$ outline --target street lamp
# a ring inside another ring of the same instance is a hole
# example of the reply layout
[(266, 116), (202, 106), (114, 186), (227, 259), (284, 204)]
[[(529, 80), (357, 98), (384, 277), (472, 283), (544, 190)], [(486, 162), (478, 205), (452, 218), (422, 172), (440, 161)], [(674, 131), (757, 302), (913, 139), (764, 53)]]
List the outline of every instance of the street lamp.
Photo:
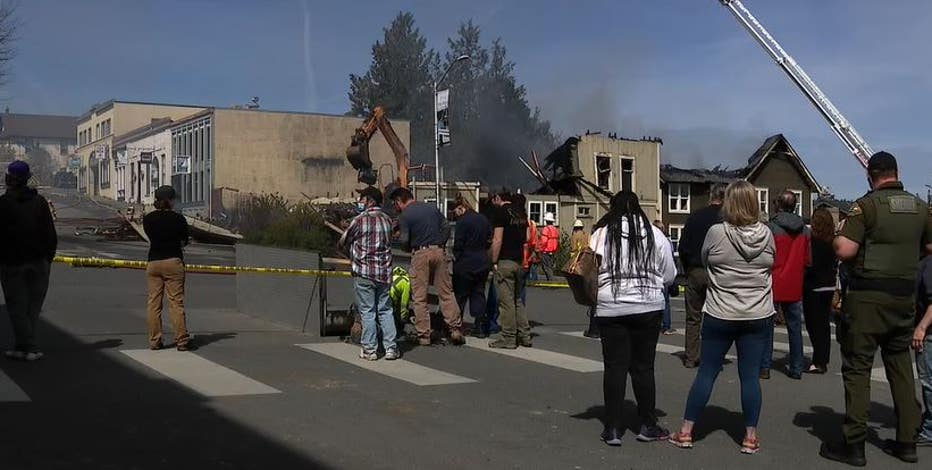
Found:
[(447, 68), (438, 80), (432, 83), (433, 119), (433, 134), (435, 155), (435, 168), (436, 202), (438, 208), (443, 212), (443, 205), (441, 199), (441, 188), (439, 158), (439, 152), (440, 144), (438, 136), (437, 101), (437, 95), (438, 87), (457, 63), (472, 59), (469, 55), (464, 54), (456, 58)]

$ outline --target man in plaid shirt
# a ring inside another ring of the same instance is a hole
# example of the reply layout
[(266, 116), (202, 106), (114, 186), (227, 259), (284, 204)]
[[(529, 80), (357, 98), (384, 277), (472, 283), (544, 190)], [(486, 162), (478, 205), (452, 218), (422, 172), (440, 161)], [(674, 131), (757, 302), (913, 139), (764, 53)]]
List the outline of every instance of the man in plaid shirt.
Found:
[(396, 330), (390, 297), (392, 260), (391, 247), (392, 221), (381, 209), (382, 195), (378, 189), (371, 186), (359, 191), (360, 195), (357, 205), (361, 213), (353, 219), (339, 241), (340, 247), (348, 247), (351, 257), (357, 307), (360, 313), (362, 324), (361, 349), (360, 358), (373, 361), (378, 359), (378, 330), (380, 325), (382, 330), (382, 343), (386, 360), (394, 360), (399, 358), (399, 353), (396, 343)]

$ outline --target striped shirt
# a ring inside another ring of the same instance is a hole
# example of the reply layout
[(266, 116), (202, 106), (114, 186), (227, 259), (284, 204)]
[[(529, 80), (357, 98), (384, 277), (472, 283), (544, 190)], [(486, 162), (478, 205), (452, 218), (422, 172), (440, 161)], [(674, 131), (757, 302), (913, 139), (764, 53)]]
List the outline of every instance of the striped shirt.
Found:
[(367, 209), (352, 220), (343, 237), (343, 243), (348, 244), (351, 257), (351, 270), (354, 275), (380, 283), (387, 284), (391, 281), (392, 256), (391, 249), (392, 221), (379, 207), (375, 206)]

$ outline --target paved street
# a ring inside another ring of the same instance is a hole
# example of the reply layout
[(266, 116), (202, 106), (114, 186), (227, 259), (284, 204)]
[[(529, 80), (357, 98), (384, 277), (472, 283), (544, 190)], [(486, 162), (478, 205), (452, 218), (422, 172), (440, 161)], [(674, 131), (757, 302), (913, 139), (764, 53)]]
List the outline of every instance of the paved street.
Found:
[[(743, 431), (735, 365), (725, 365), (710, 405), (697, 428), (695, 450), (681, 450), (664, 443), (638, 444), (629, 432), (621, 449), (607, 447), (598, 440), (602, 414), (600, 343), (581, 337), (586, 315), (565, 290), (534, 290), (529, 293), (529, 312), (535, 326), (534, 348), (508, 352), (488, 350), (480, 340), (463, 347), (407, 348), (403, 361), (367, 363), (356, 358), (357, 349), (335, 341), (299, 334), (236, 311), (235, 278), (227, 276), (191, 275), (188, 281), (188, 319), (200, 347), (195, 353), (148, 352), (144, 324), (145, 282), (141, 271), (71, 268), (56, 264), (39, 335), (47, 356), (38, 363), (0, 361), (0, 466), (12, 469), (79, 469), (507, 468), (550, 469), (643, 468), (842, 468), (817, 456), (820, 439), (837, 437), (844, 407), (837, 347), (833, 352), (830, 374), (793, 381), (777, 371), (765, 382), (761, 432), (763, 451), (754, 457), (737, 453)], [(677, 427), (694, 372), (680, 366), (681, 335), (662, 336), (657, 358), (658, 406), (667, 427)], [(894, 433), (892, 402), (881, 372), (875, 381), (872, 429), (867, 459), (874, 468), (913, 468), (885, 456), (876, 446)], [(143, 259), (146, 247), (136, 242), (99, 242), (62, 227), (61, 253)], [(231, 248), (193, 245), (188, 251), (191, 262), (233, 263)], [(106, 211), (89, 203), (63, 199), (58, 204), (59, 217), (107, 217)], [(779, 366), (787, 348), (785, 330), (777, 330), (775, 354)], [(9, 327), (5, 315), (0, 320), (0, 346), (9, 346)], [(682, 299), (675, 299), (674, 327), (683, 330)], [(633, 426), (636, 413), (632, 396), (628, 413)], [(932, 452), (921, 449), (919, 457), (928, 463)]]

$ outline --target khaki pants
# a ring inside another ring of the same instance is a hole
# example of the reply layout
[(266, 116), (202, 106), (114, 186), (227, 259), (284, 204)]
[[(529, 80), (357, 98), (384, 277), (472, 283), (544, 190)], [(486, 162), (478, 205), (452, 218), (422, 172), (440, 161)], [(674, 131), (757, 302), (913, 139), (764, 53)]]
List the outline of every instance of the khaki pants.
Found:
[(501, 338), (508, 343), (513, 343), (517, 340), (530, 342), (531, 338), (529, 321), (527, 317), (525, 303), (521, 299), (521, 293), (524, 289), (525, 283), (525, 272), (521, 264), (510, 260), (500, 260), (497, 269), (493, 274), (498, 299), (499, 313), (498, 320), (501, 326)]
[(170, 313), (177, 346), (187, 345), (190, 338), (186, 328), (184, 304), (185, 270), (184, 264), (180, 258), (154, 261), (148, 262), (146, 274), (148, 294), (147, 309), (147, 324), (150, 347), (162, 344), (162, 335), (161, 316), (163, 305), (163, 295), (167, 293)]
[(453, 294), (451, 277), (443, 248), (434, 247), (421, 249), (415, 252), (412, 257), (410, 274), (416, 330), (419, 338), (430, 338), (431, 329), (428, 308), (428, 287), (433, 284), (439, 298), (439, 305), (446, 324), (451, 331), (461, 329), (461, 312)]

